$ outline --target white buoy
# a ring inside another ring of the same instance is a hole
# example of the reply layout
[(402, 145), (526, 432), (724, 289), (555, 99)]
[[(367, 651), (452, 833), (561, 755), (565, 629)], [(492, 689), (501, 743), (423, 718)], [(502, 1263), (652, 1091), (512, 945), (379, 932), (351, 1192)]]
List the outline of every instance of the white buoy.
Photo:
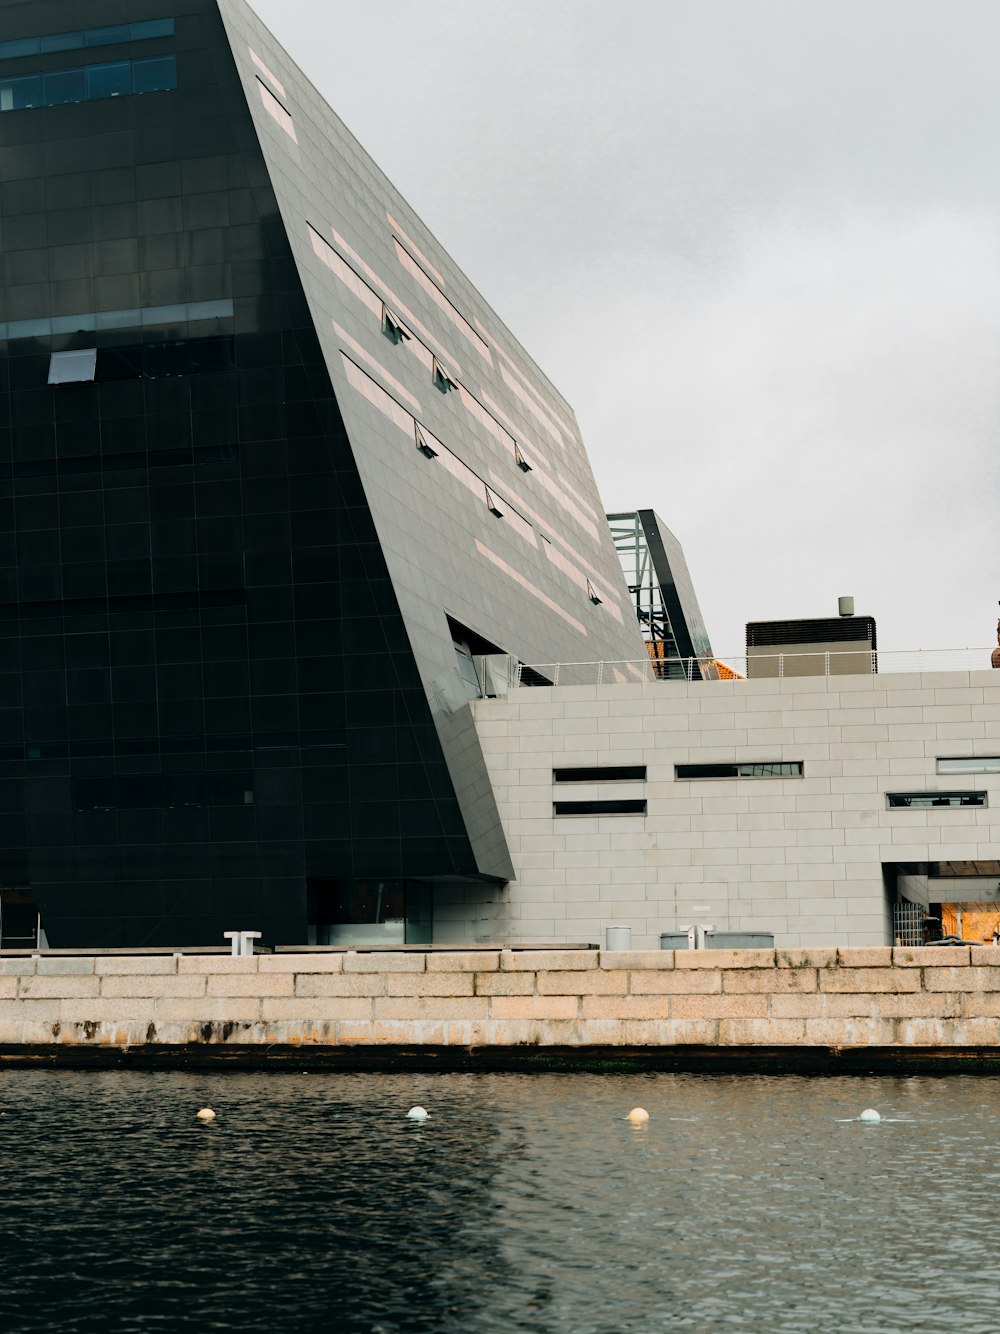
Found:
[(429, 1118), (429, 1114), (423, 1107), (418, 1105), (411, 1108), (407, 1114), (407, 1118), (413, 1121), (423, 1122)]
[(649, 1114), (644, 1108), (638, 1107), (634, 1107), (628, 1114), (627, 1118), (630, 1122), (637, 1123), (645, 1122), (649, 1120)]
[(217, 1115), (213, 1109), (206, 1107), (199, 1110), (196, 1114), (196, 1118), (204, 1122), (210, 1122), (216, 1119), (216, 1115)]
[(868, 1108), (863, 1111), (858, 1118), (860, 1122), (868, 1124), (880, 1123), (882, 1119), (880, 1114), (876, 1109)]

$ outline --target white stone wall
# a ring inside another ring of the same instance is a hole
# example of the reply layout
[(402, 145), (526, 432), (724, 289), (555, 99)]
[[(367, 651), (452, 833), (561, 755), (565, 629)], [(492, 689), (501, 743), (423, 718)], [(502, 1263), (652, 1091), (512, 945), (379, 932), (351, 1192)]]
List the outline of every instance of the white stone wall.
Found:
[[(693, 922), (710, 922), (719, 929), (772, 931), (779, 946), (871, 946), (889, 943), (890, 927), (882, 864), (1000, 860), (1000, 774), (936, 775), (935, 758), (1000, 754), (1000, 673), (984, 671), (697, 683), (670, 682), (518, 689), (507, 699), (471, 703), (517, 877), (507, 888), (510, 937), (517, 941), (601, 940), (607, 924), (629, 925), (635, 948), (653, 948), (660, 932)], [(799, 760), (805, 765), (803, 778), (679, 781), (673, 776), (676, 763)], [(888, 810), (885, 793), (931, 789), (988, 791), (988, 807)], [(553, 817), (553, 800), (643, 796), (649, 804), (646, 816)], [(554, 767), (645, 764), (645, 783), (553, 784)]]

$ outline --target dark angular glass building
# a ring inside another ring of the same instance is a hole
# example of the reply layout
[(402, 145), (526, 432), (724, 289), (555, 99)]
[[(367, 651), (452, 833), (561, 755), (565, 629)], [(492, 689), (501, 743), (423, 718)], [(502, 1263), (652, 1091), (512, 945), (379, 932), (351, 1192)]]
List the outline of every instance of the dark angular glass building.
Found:
[(39, 917), (50, 947), (221, 943), (224, 929), (261, 929), (267, 942), (472, 939), (500, 934), (510, 856), (465, 702), (507, 654), (526, 663), (642, 658), (644, 651), (572, 411), (242, 0), (0, 0), (0, 825), (0, 898), (4, 944), (30, 936)]

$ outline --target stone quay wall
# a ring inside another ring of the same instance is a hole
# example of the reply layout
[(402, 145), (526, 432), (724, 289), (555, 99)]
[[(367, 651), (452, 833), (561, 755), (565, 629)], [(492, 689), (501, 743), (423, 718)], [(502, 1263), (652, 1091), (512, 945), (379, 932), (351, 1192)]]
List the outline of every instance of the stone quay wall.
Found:
[(1000, 1046), (1000, 949), (959, 947), (669, 951), (519, 950), (281, 953), (244, 958), (219, 955), (44, 955), (0, 958), (0, 1048), (9, 1059), (21, 1048), (158, 1048), (203, 1046), (383, 1049), (387, 1047), (484, 1048), (774, 1048), (988, 1048)]

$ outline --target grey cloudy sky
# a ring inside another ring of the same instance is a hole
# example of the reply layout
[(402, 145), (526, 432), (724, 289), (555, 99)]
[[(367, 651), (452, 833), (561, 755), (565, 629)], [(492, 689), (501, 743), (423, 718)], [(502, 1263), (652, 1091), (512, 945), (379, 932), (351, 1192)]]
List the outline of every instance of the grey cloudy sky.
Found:
[(523, 0), (252, 0), (259, 14), (575, 408), (607, 509), (656, 508), (683, 543), (716, 652), (739, 650), (745, 619), (832, 614), (842, 592), (878, 619), (880, 646), (891, 649), (991, 644), (1000, 592), (1000, 99), (1000, 5), (993, 0)]

